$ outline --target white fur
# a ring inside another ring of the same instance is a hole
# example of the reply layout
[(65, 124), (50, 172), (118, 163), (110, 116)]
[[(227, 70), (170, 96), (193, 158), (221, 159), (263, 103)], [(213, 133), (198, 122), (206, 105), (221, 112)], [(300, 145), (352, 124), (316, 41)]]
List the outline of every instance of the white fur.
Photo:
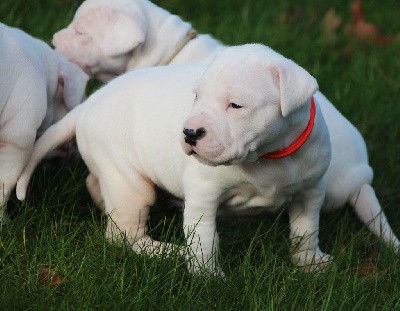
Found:
[[(286, 158), (274, 160), (260, 159), (260, 155), (286, 146), (295, 140), (307, 124), (309, 116), (309, 98), (317, 88), (315, 80), (300, 67), (265, 46), (257, 45), (246, 45), (225, 49), (208, 69), (204, 66), (170, 66), (136, 71), (117, 78), (101, 89), (57, 124), (49, 128), (36, 144), (34, 153), (17, 184), (17, 196), (23, 200), (29, 179), (36, 165), (48, 151), (76, 135), (79, 149), (91, 173), (88, 179), (89, 190), (97, 204), (104, 198), (105, 210), (112, 218), (107, 225), (107, 236), (114, 239), (116, 230), (121, 230), (132, 244), (135, 251), (154, 251), (154, 246), (169, 246), (152, 240), (147, 235), (147, 218), (149, 210), (155, 199), (154, 184), (185, 200), (184, 228), (189, 248), (188, 258), (191, 271), (199, 271), (204, 264), (208, 271), (217, 272), (216, 253), (219, 246), (215, 220), (218, 207), (239, 214), (253, 214), (262, 211), (276, 211), (284, 206), (288, 208), (293, 246), (292, 262), (310, 271), (329, 259), (318, 249), (318, 227), (320, 209), (325, 198), (324, 209), (331, 210), (349, 202), (363, 215), (362, 219), (372, 231), (397, 248), (399, 243), (390, 228), (369, 183), (372, 177), (372, 170), (368, 165), (364, 142), (354, 127), (318, 92), (314, 95), (318, 105), (315, 127), (310, 137), (300, 150)], [(195, 146), (186, 144), (181, 131), (185, 128), (205, 128), (207, 134), (196, 142)], [(330, 141), (323, 116), (325, 117), (332, 143), (332, 159), (328, 168), (331, 155)], [(232, 102), (242, 105), (241, 109), (233, 109), (228, 105)], [(288, 105), (285, 113), (281, 106), (283, 97)], [(286, 75), (291, 75), (298, 85), (292, 84)], [(325, 180), (328, 184), (325, 197)]]
[[(77, 11), (73, 20), (69, 26), (55, 35), (53, 42), (58, 50), (68, 58), (78, 63), (93, 76), (104, 81), (133, 69), (160, 65), (171, 55), (190, 29), (191, 25), (146, 0), (85, 0)], [(341, 115), (321, 93), (317, 92), (315, 97), (319, 103), (325, 103), (320, 107), (330, 130), (332, 149), (332, 160), (326, 176), (326, 203), (323, 210), (332, 210), (349, 203), (362, 222), (366, 224), (373, 233), (397, 249), (400, 243), (394, 235), (381, 208), (371, 184), (374, 173), (368, 163), (368, 157), (365, 143), (362, 137), (352, 124)], [(190, 41), (170, 63), (174, 64), (197, 63), (208, 63), (221, 51), (226, 47), (208, 35), (200, 35), (195, 39)], [(105, 34), (110, 34), (119, 41), (135, 42), (129, 51), (112, 58), (104, 51), (89, 48), (81, 43), (81, 38), (75, 31), (78, 25), (82, 26), (85, 33), (85, 37), (89, 37), (93, 45), (102, 45)], [(114, 14), (128, 14), (135, 26), (116, 32), (110, 22), (104, 22), (104, 18), (96, 17), (99, 7)], [(91, 186), (99, 184), (95, 178), (89, 178)], [(279, 75), (279, 68), (271, 68), (272, 72)], [(260, 201), (254, 200), (252, 204), (256, 204)], [(240, 200), (242, 198), (236, 198), (231, 201)], [(287, 113), (283, 107), (282, 113)], [(286, 69), (281, 66), (281, 71)]]
[[(175, 53), (177, 49), (184, 40), (192, 26), (188, 23), (182, 21), (178, 16), (174, 15), (146, 0), (85, 0), (76, 12), (71, 24), (54, 35), (53, 44), (57, 50), (69, 60), (79, 65), (90, 75), (105, 82), (116, 76), (133, 69), (156, 66), (161, 64)], [(199, 35), (191, 41), (172, 59), (171, 64), (199, 63), (208, 64), (222, 47), (221, 43), (207, 35)]]
[(32, 37), (20, 30), (12, 28), (0, 23), (0, 61), (1, 65), (0, 86), (0, 221), (5, 219), (5, 206), (11, 191), (14, 187), (20, 173), (28, 160), (32, 150), (35, 139), (49, 126), (60, 119), (70, 110), (82, 101), (88, 77), (77, 65), (69, 62), (43, 42)]

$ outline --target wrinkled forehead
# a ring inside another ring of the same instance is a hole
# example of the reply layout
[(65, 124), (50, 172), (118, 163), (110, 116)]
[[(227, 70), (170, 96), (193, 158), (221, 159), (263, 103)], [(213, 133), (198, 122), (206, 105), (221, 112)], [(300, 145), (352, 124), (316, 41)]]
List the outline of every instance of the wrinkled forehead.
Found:
[(219, 93), (228, 90), (241, 90), (245, 89), (252, 93), (260, 90), (266, 82), (265, 80), (268, 79), (267, 72), (267, 65), (260, 58), (249, 55), (235, 55), (231, 53), (223, 53), (214, 61), (206, 71), (195, 89), (196, 91), (203, 92), (214, 89)]

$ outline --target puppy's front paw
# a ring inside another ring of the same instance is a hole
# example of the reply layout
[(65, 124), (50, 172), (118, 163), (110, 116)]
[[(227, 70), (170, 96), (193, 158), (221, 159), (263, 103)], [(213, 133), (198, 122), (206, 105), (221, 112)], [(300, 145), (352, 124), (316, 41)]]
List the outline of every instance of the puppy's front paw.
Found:
[(225, 278), (225, 274), (221, 268), (211, 259), (206, 262), (199, 262), (196, 258), (192, 257), (191, 258), (187, 257), (188, 267), (189, 272), (194, 275), (205, 275), (218, 277), (223, 278)]
[(199, 266), (193, 267), (195, 266), (189, 266), (189, 271), (192, 275), (205, 276), (209, 276), (216, 277), (220, 278), (225, 279), (225, 274), (221, 268), (219, 267), (215, 267), (211, 269), (202, 265), (204, 266)]
[(332, 256), (328, 255), (318, 249), (316, 250), (309, 250), (301, 251), (297, 252), (292, 255), (292, 263), (298, 267), (300, 271), (307, 272), (322, 272), (326, 270), (333, 262)]
[(137, 253), (142, 253), (146, 254), (150, 256), (163, 256), (161, 257), (170, 256), (184, 256), (185, 252), (184, 248), (178, 245), (173, 244), (164, 242), (157, 241), (146, 235), (140, 239), (135, 242), (132, 247), (133, 251)]

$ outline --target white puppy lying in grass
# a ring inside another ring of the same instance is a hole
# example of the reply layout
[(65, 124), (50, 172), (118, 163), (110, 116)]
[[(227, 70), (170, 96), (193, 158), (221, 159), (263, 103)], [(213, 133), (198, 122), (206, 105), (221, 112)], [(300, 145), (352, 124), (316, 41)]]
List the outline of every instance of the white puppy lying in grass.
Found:
[(20, 30), (12, 28), (0, 23), (0, 61), (1, 65), (0, 86), (0, 222), (6, 219), (5, 210), (7, 200), (22, 170), (29, 158), (36, 138), (49, 126), (60, 119), (70, 110), (79, 104), (83, 99), (87, 81), (89, 77), (76, 65), (67, 61), (63, 56), (53, 50), (45, 43), (32, 37)]
[[(333, 210), (349, 201), (372, 231), (392, 246), (398, 248), (399, 242), (392, 232), (369, 184), (372, 174), (367, 162), (362, 138), (352, 125), (319, 92), (314, 96), (317, 86), (315, 79), (296, 64), (262, 45), (245, 45), (225, 49), (210, 66), (168, 66), (132, 72), (117, 78), (91, 96), (85, 103), (76, 108), (58, 123), (49, 128), (37, 142), (32, 157), (17, 183), (17, 197), (24, 200), (29, 179), (36, 165), (50, 150), (76, 136), (79, 149), (93, 177), (99, 179), (99, 188), (93, 187), (89, 189), (96, 200), (103, 198), (106, 213), (113, 219), (107, 222), (107, 237), (113, 239), (120, 230), (137, 252), (144, 251), (151, 253), (158, 247), (167, 244), (153, 241), (147, 234), (147, 219), (150, 207), (155, 201), (154, 184), (185, 200), (183, 225), (188, 247), (187, 257), (191, 271), (197, 272), (203, 269), (215, 274), (218, 270), (216, 260), (219, 239), (216, 230), (216, 216), (218, 207), (240, 214), (274, 211), (286, 206), (290, 219), (291, 239), (293, 247), (292, 262), (308, 271), (324, 266), (329, 259), (318, 247), (319, 209)], [(326, 180), (335, 186), (325, 192)], [(358, 152), (347, 152), (355, 147)]]

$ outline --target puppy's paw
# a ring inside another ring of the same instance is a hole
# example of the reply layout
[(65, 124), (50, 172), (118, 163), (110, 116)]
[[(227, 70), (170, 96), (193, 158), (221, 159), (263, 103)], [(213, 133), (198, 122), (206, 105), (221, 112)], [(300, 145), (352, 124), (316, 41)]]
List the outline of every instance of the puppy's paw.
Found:
[(157, 241), (146, 235), (140, 239), (135, 242), (132, 247), (133, 251), (137, 253), (145, 254), (149, 256), (155, 256), (164, 257), (173, 256), (171, 257), (178, 256), (184, 256), (185, 254), (184, 247), (177, 245), (169, 243)]
[(198, 276), (204, 276), (215, 277), (224, 279), (226, 278), (225, 274), (221, 268), (220, 267), (216, 267), (211, 269), (207, 267), (203, 266), (197, 266), (195, 267), (191, 265), (188, 268), (189, 272), (193, 275)]
[(325, 254), (318, 249), (316, 251), (308, 250), (297, 252), (292, 255), (292, 263), (298, 267), (300, 271), (307, 272), (323, 272), (327, 270), (327, 268), (333, 266), (333, 260), (332, 256)]
[(221, 268), (211, 259), (205, 262), (200, 262), (195, 258), (191, 257), (191, 258), (187, 257), (188, 267), (189, 272), (193, 275), (204, 276), (210, 276), (217, 277), (225, 279), (225, 274)]

